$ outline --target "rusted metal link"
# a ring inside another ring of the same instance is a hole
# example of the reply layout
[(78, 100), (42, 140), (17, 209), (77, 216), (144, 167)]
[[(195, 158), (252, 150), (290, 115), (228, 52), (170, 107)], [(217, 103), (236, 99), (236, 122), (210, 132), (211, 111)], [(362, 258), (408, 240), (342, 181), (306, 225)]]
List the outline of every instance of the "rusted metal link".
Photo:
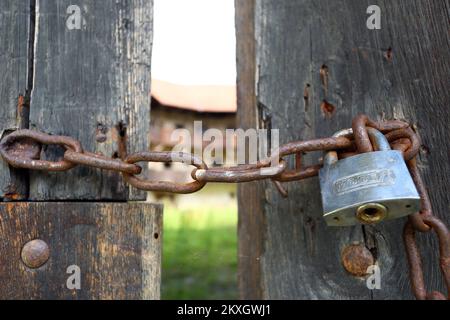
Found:
[[(204, 170), (195, 172), (196, 178), (202, 181), (229, 182), (245, 182), (267, 178), (271, 178), (274, 181), (277, 188), (284, 197), (287, 197), (287, 192), (279, 182), (286, 182), (303, 179), (316, 176), (322, 165), (315, 165), (304, 168), (299, 168), (300, 162), (299, 155), (303, 152), (330, 150), (337, 150), (352, 147), (353, 143), (348, 137), (332, 137), (303, 141), (291, 142), (283, 145), (270, 157), (263, 159), (257, 163), (225, 168)], [(280, 163), (286, 163), (281, 158), (292, 154), (296, 155), (296, 170), (287, 170), (285, 165), (282, 167), (278, 166), (274, 168), (269, 167), (273, 161), (280, 160)], [(264, 175), (261, 174), (261, 170), (275, 170), (274, 173), (268, 172)]]
[[(270, 167), (272, 163), (276, 163), (277, 159), (281, 164), (286, 162), (281, 158), (293, 154), (297, 155), (304, 152), (340, 149), (350, 148), (354, 144), (351, 140), (345, 137), (341, 137), (335, 138), (331, 137), (304, 141), (297, 141), (288, 143), (281, 146), (273, 155), (254, 164), (246, 164), (233, 167), (227, 167), (202, 170), (194, 170), (195, 178), (202, 181), (217, 182), (246, 182), (256, 180), (265, 179), (261, 174), (261, 168), (267, 171), (265, 178), (271, 178), (276, 181), (284, 182), (298, 180), (314, 176), (318, 174), (318, 170), (321, 168), (321, 164), (308, 167), (303, 169), (287, 170), (285, 165), (281, 166), (285, 169), (283, 169), (279, 166), (272, 168)], [(276, 169), (273, 173), (269, 171)], [(298, 161), (296, 166), (298, 168)], [(250, 177), (256, 177), (253, 179)]]
[[(403, 150), (405, 160), (407, 161), (415, 157), (418, 153), (421, 145), (418, 137), (410, 127), (408, 123), (398, 120), (379, 122), (374, 122), (365, 115), (357, 115), (352, 122), (353, 135), (358, 153), (373, 152), (373, 147), (366, 127), (372, 127), (380, 131), (385, 133), (386, 138), (389, 142), (393, 142), (397, 140), (407, 138), (410, 142), (409, 149)], [(346, 154), (345, 157), (351, 156), (350, 154)]]
[(421, 256), (415, 240), (415, 229), (410, 220), (405, 225), (403, 234), (405, 247), (410, 271), (410, 278), (412, 290), (415, 296), (418, 300), (433, 299), (450, 299), (450, 234), (445, 224), (439, 219), (433, 216), (423, 217), (423, 221), (436, 232), (439, 240), (440, 266), (444, 279), (447, 290), (447, 298), (442, 293), (435, 291), (427, 293), (423, 273)]
[[(235, 167), (208, 170), (208, 172), (204, 171), (197, 175), (197, 178), (203, 181), (228, 182), (241, 182), (250, 181), (252, 176), (258, 176), (257, 170), (269, 166), (271, 162), (279, 158), (292, 154), (296, 154), (296, 170), (285, 169), (279, 174), (272, 178), (273, 181), (284, 182), (294, 181), (316, 176), (323, 164), (318, 164), (303, 168), (299, 165), (301, 162), (301, 153), (311, 151), (321, 151), (351, 149), (355, 147), (354, 142), (350, 139), (351, 135), (348, 136), (342, 136), (302, 141), (291, 142), (282, 146), (270, 157), (262, 160), (256, 164), (242, 165)], [(414, 148), (410, 148), (407, 158), (416, 154), (418, 150), (418, 140), (415, 134), (411, 131), (400, 131), (405, 129), (398, 129), (406, 127), (408, 124), (401, 121), (390, 121), (379, 123), (367, 120), (368, 124), (378, 128), (385, 132), (389, 130), (397, 129), (396, 134), (391, 136), (391, 141), (397, 140), (404, 137), (412, 141)], [(358, 154), (358, 152), (347, 152), (346, 156), (352, 156)], [(243, 178), (243, 171), (249, 171), (248, 178)], [(285, 197), (286, 191), (280, 189), (281, 185), (278, 184), (277, 187)], [(367, 133), (367, 128), (364, 128)]]
[(364, 153), (373, 151), (372, 145), (368, 135), (366, 127), (368, 126), (376, 129), (384, 133), (390, 131), (401, 129), (405, 129), (409, 127), (409, 123), (398, 120), (384, 121), (377, 122), (373, 121), (365, 115), (361, 114), (355, 117), (352, 122), (352, 126), (354, 139), (359, 153)]
[(231, 168), (231, 170), (215, 169), (194, 169), (192, 173), (193, 179), (203, 182), (213, 182), (234, 183), (247, 182), (261, 180), (276, 177), (286, 169), (287, 165), (285, 161), (281, 160), (277, 166), (273, 167), (262, 167), (257, 169), (245, 170), (239, 170), (235, 168)]
[(318, 165), (314, 165), (303, 168), (299, 170), (298, 169), (294, 170), (285, 170), (284, 172), (277, 176), (273, 178), (272, 179), (276, 181), (283, 182), (288, 182), (300, 180), (316, 176), (318, 175), (319, 171), (322, 167), (322, 166), (323, 165), (319, 164)]
[(290, 155), (295, 154), (296, 158), (296, 166), (295, 170), (286, 170), (279, 175), (273, 178), (273, 180), (284, 182), (294, 181), (316, 176), (317, 176), (322, 164), (313, 165), (303, 168), (301, 166), (301, 155), (303, 152), (336, 150), (350, 148), (353, 146), (353, 142), (347, 137), (331, 137), (329, 138), (316, 139), (307, 141), (300, 141), (288, 143), (280, 147), (277, 153), (269, 159), (264, 162), (267, 162), (273, 159), (273, 157), (284, 157)]
[[(392, 141), (390, 144), (392, 149), (394, 150), (401, 151), (403, 154), (405, 161), (406, 161), (413, 158), (412, 154), (413, 155), (415, 155), (418, 150), (418, 149), (414, 148), (416, 147), (412, 148), (411, 140), (407, 139), (400, 138), (400, 139)], [(354, 156), (359, 154), (359, 152), (355, 151), (343, 151), (338, 153), (339, 159), (342, 159)]]
[(400, 139), (390, 142), (391, 148), (394, 150), (400, 151), (403, 153), (405, 153), (410, 147), (411, 149), (411, 142), (409, 139), (401, 138)]
[[(290, 170), (288, 169), (284, 170), (282, 174), (272, 179), (273, 180), (279, 183), (284, 182), (294, 181), (304, 179), (311, 177), (317, 176), (319, 171), (323, 165), (319, 164), (302, 168), (302, 152), (296, 152), (295, 155), (295, 170)], [(285, 192), (281, 191), (279, 192), (283, 194)]]
[(352, 120), (352, 125), (353, 133), (358, 152), (361, 153), (372, 152), (373, 148), (368, 134), (366, 128), (370, 120), (366, 115), (358, 115)]
[(353, 141), (346, 137), (329, 137), (327, 138), (315, 139), (311, 140), (291, 142), (283, 145), (279, 148), (278, 152), (274, 153), (273, 157), (282, 157), (287, 156), (293, 154), (297, 154), (301, 152), (322, 151), (326, 151), (344, 149), (353, 147)]
[(404, 151), (404, 155), (405, 161), (407, 161), (413, 159), (418, 153), (420, 149), (421, 143), (418, 137), (411, 128), (403, 128), (405, 129), (400, 129), (389, 132), (385, 135), (386, 139), (390, 142), (401, 139), (407, 139), (410, 141), (410, 145), (408, 149)]
[[(151, 191), (167, 192), (183, 194), (193, 193), (201, 189), (205, 186), (206, 182), (196, 181), (189, 183), (177, 183), (166, 181), (157, 181), (143, 180), (133, 175), (123, 172), (122, 174), (126, 182), (135, 187), (142, 190)], [(194, 166), (199, 169), (208, 169), (207, 165), (200, 159), (191, 154), (176, 152), (141, 152), (128, 155), (124, 161), (130, 164), (134, 164), (138, 162), (178, 162)]]
[(80, 153), (69, 150), (64, 153), (64, 159), (72, 163), (83, 165), (96, 168), (115, 171), (119, 172), (123, 172), (131, 174), (141, 174), (142, 168), (134, 164), (130, 164), (122, 161), (118, 159), (114, 159), (106, 157), (105, 156), (88, 152)]
[(424, 183), (419, 171), (416, 160), (415, 158), (408, 161), (407, 164), (409, 171), (419, 193), (421, 200), (421, 211), (408, 216), (408, 218), (411, 223), (416, 230), (422, 232), (426, 232), (430, 231), (430, 227), (423, 220), (424, 217), (432, 216), (432, 208), (430, 199)]
[(80, 143), (71, 137), (61, 136), (54, 136), (44, 133), (26, 129), (23, 130), (15, 131), (4, 138), (0, 144), (0, 153), (5, 160), (12, 166), (16, 168), (51, 171), (66, 171), (77, 165), (67, 160), (53, 161), (40, 160), (41, 145), (59, 145), (67, 149), (78, 153), (83, 153), (82, 148)]

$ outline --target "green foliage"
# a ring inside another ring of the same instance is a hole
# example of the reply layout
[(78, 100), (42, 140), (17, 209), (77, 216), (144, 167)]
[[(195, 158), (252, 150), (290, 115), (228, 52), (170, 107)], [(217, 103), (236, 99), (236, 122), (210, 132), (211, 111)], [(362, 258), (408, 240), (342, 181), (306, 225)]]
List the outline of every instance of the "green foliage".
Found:
[(163, 256), (162, 279), (162, 299), (237, 299), (237, 209), (235, 205), (223, 208), (215, 207), (184, 209), (180, 210), (172, 206), (166, 206), (164, 212)]

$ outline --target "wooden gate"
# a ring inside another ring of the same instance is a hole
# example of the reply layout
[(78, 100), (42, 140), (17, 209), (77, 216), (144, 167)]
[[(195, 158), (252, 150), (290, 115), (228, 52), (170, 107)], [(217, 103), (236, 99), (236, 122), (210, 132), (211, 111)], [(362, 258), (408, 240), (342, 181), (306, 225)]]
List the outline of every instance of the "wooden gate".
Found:
[[(449, 38), (448, 3), (430, 0), (380, 1), (381, 29), (369, 30), (367, 8), (374, 3), (364, 0), (329, 1), (325, 0), (236, 0), (239, 127), (280, 128), (281, 142), (329, 136), (337, 130), (348, 127), (353, 116), (361, 111), (377, 119), (401, 118), (413, 123), (423, 142), (419, 160), (436, 214), (449, 224), (447, 183), (449, 138), (448, 128), (450, 94), (448, 90)], [(147, 0), (0, 0), (0, 102), (0, 132), (2, 136), (21, 128), (30, 128), (57, 135), (67, 135), (78, 139), (86, 150), (112, 156), (119, 154), (118, 136), (126, 135), (129, 152), (144, 150), (149, 146), (150, 87), (152, 28), (152, 2)], [(158, 206), (142, 203), (146, 194), (129, 188), (118, 174), (81, 167), (62, 173), (31, 172), (13, 169), (0, 160), (0, 271), (0, 298), (72, 298), (76, 299), (121, 298), (159, 298), (162, 209)], [(242, 298), (305, 299), (315, 298), (390, 299), (411, 298), (406, 261), (401, 236), (404, 219), (371, 227), (327, 228), (322, 218), (318, 180), (313, 178), (306, 181), (288, 184), (289, 200), (283, 199), (269, 182), (255, 182), (239, 186), (239, 269), (240, 289)], [(369, 290), (364, 279), (347, 275), (341, 264), (341, 251), (352, 243), (360, 243), (369, 249), (381, 271), (381, 290)], [(438, 249), (437, 240), (430, 235), (422, 235), (419, 240), (424, 253), (426, 282), (431, 288), (443, 290), (441, 277), (436, 267)], [(63, 152), (58, 147), (42, 148), (41, 159), (59, 159)], [(305, 161), (316, 162), (321, 155), (317, 154)], [(38, 255), (27, 254), (30, 245)]]
[[(419, 157), (420, 167), (430, 192), (434, 213), (449, 224), (449, 194), (446, 188), (448, 184), (450, 138), (448, 129), (450, 94), (448, 89), (449, 51), (449, 37), (448, 2), (427, 0), (401, 1), (254, 0), (242, 1), (236, 0), (238, 76), (238, 126), (245, 128), (262, 127), (280, 129), (281, 144), (290, 141), (329, 136), (338, 130), (350, 127), (352, 117), (358, 113), (365, 113), (376, 119), (400, 118), (413, 123), (424, 144)], [(328, 228), (321, 217), (322, 211), (318, 178), (288, 184), (289, 200), (283, 199), (270, 182), (254, 182), (239, 187), (239, 277), (241, 297), (246, 298), (303, 299), (412, 299), (408, 270), (401, 234), (405, 219), (383, 223), (374, 227)], [(341, 263), (341, 250), (353, 243), (363, 244), (370, 250), (381, 270), (381, 290), (368, 290), (365, 278), (356, 278), (346, 273)], [(418, 235), (423, 254), (425, 279), (430, 289), (445, 290), (438, 266), (438, 242), (432, 235)], [(373, 3), (380, 7), (381, 29), (369, 29), (366, 23), (370, 16), (366, 11)], [(306, 160), (315, 163), (321, 155), (317, 154)]]
[[(129, 151), (146, 150), (149, 146), (151, 50), (152, 38), (152, 2), (147, 0), (103, 1), (87, 0), (0, 0), (0, 102), (0, 131), (3, 136), (17, 129), (30, 128), (57, 135), (67, 135), (79, 140), (86, 150), (111, 156), (118, 153), (118, 136), (126, 134)], [(119, 174), (81, 167), (61, 173), (31, 172), (13, 169), (0, 161), (0, 221), (0, 298), (101, 299), (159, 299), (162, 213), (162, 207), (140, 202), (146, 195), (126, 186)], [(29, 242), (37, 239), (42, 240), (36, 248), (43, 250), (35, 263), (26, 260), (23, 251)], [(41, 150), (41, 159), (56, 159), (61, 157), (63, 149), (48, 147)], [(75, 278), (78, 272), (80, 283)]]

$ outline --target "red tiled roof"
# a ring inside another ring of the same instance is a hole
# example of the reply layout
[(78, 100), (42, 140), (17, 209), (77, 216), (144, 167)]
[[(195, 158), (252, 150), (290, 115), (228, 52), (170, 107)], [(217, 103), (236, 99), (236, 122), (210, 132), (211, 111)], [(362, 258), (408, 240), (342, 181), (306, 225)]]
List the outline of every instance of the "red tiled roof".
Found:
[(192, 110), (199, 112), (228, 112), (232, 113), (236, 112), (237, 105), (236, 98), (236, 86), (228, 85), (181, 85), (155, 79), (152, 79), (152, 96), (159, 101), (162, 105), (175, 107)]

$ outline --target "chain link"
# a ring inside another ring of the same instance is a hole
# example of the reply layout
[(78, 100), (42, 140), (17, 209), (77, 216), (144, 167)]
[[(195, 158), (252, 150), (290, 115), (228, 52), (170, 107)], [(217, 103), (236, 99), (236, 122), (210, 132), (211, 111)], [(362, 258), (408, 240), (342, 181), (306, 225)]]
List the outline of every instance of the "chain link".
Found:
[[(408, 217), (403, 235), (409, 265), (412, 291), (417, 299), (447, 299), (442, 293), (434, 291), (427, 293), (423, 275), (421, 256), (415, 240), (415, 231), (424, 232), (434, 231), (438, 235), (440, 252), (440, 265), (449, 296), (450, 288), (450, 238), (448, 229), (442, 221), (433, 215), (429, 197), (419, 172), (415, 158), (419, 151), (421, 144), (417, 136), (408, 123), (397, 120), (376, 122), (363, 115), (358, 115), (353, 119), (351, 133), (342, 136), (291, 142), (283, 145), (270, 156), (255, 163), (223, 168), (209, 168), (202, 160), (191, 154), (178, 152), (140, 152), (126, 155), (125, 139), (119, 141), (119, 158), (115, 159), (84, 151), (80, 143), (71, 137), (50, 135), (45, 133), (29, 130), (20, 130), (7, 135), (0, 143), (0, 153), (6, 162), (13, 167), (33, 170), (54, 171), (65, 171), (80, 165), (119, 172), (123, 175), (125, 182), (139, 189), (146, 190), (186, 194), (200, 190), (209, 182), (239, 183), (267, 179), (271, 179), (282, 195), (287, 197), (287, 192), (280, 182), (297, 181), (318, 175), (322, 162), (305, 167), (301, 166), (304, 153), (316, 151), (330, 151), (337, 152), (340, 159), (374, 150), (369, 137), (367, 127), (375, 128), (383, 133), (393, 149), (403, 152), (404, 158), (421, 197), (421, 211)], [(147, 180), (138, 177), (142, 170), (138, 162), (178, 162), (194, 166), (191, 175), (194, 181), (187, 183)], [(58, 145), (66, 149), (62, 160), (56, 161), (40, 160), (42, 145)], [(287, 161), (283, 158), (295, 155), (295, 169), (288, 168)], [(277, 166), (271, 165), (275, 159)]]
[[(135, 187), (142, 190), (178, 193), (182, 194), (193, 193), (203, 188), (206, 184), (206, 182), (197, 180), (190, 183), (183, 184), (164, 181), (159, 181), (143, 180), (131, 174), (123, 173), (124, 178), (126, 182)], [(207, 170), (208, 168), (206, 164), (200, 159), (191, 154), (179, 152), (141, 152), (139, 153), (135, 153), (127, 156), (124, 161), (132, 164), (143, 161), (152, 162), (163, 162), (167, 163), (174, 162), (178, 162), (193, 165), (198, 169)]]

